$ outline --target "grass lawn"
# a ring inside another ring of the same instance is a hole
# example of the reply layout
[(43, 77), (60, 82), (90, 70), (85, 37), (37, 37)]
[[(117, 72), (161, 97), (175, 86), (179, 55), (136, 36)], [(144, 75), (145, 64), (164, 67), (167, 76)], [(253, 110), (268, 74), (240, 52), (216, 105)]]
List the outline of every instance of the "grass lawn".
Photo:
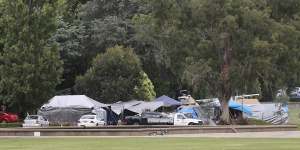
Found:
[(5, 139), (1, 138), (0, 141), (0, 150), (300, 150), (300, 139), (234, 139), (228, 138), (224, 139), (220, 138), (36, 138), (38, 139), (30, 138), (17, 138)]
[(289, 109), (289, 122), (290, 124), (294, 124), (298, 125), (299, 131), (300, 129), (300, 119), (299, 115), (300, 113), (300, 109)]

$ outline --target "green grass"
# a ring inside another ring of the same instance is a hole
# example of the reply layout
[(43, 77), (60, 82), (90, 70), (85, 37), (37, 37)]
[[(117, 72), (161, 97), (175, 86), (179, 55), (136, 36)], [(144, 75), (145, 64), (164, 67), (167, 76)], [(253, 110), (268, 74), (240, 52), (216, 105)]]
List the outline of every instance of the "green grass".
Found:
[(300, 113), (300, 109), (289, 109), (289, 124), (294, 124), (298, 125), (299, 131), (300, 129), (300, 118), (299, 117)]
[(0, 128), (11, 128), (18, 127), (22, 127), (22, 123), (0, 123)]
[(248, 119), (248, 125), (271, 125), (271, 123), (266, 122), (262, 120), (254, 119)]
[(36, 139), (32, 138), (18, 138), (6, 139), (2, 138), (0, 141), (0, 149), (3, 150), (299, 150), (300, 148), (299, 139), (236, 139), (228, 138), (224, 139), (220, 138), (40, 138)]

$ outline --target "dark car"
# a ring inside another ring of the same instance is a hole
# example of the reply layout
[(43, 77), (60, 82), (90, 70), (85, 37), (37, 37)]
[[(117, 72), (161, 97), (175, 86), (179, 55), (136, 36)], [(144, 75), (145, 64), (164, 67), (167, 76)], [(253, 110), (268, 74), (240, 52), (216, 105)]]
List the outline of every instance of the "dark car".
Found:
[(124, 122), (124, 124), (131, 125), (160, 125), (164, 124), (169, 125), (173, 124), (173, 118), (166, 116), (161, 113), (155, 112), (145, 112), (140, 115), (142, 116), (129, 116), (125, 117)]
[(0, 122), (2, 123), (6, 123), (17, 122), (18, 120), (18, 116), (16, 114), (4, 112), (0, 112)]

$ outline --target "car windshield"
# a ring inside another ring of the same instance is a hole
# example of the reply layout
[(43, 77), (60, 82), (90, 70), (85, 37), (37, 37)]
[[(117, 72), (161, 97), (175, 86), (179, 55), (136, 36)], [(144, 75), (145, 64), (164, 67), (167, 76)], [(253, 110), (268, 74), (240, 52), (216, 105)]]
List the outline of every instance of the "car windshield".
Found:
[(193, 118), (193, 114), (191, 113), (187, 113), (182, 115), (186, 116), (184, 117), (187, 118)]
[(27, 116), (27, 119), (38, 119), (38, 116)]
[(95, 116), (91, 115), (85, 115), (87, 116), (82, 116), (81, 119), (95, 119)]

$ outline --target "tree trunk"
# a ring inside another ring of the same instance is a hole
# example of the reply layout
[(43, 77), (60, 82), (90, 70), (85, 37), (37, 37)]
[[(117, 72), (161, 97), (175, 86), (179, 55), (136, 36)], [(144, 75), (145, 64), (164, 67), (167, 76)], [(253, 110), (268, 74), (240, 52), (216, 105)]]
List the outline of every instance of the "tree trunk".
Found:
[(222, 112), (221, 117), (221, 124), (225, 124), (226, 125), (231, 124), (230, 114), (229, 109), (228, 100), (222, 100), (220, 101), (221, 105)]
[(230, 34), (226, 33), (225, 32), (223, 39), (224, 43), (223, 56), (223, 63), (221, 67), (221, 92), (220, 101), (222, 113), (221, 118), (221, 123), (226, 124), (230, 124), (230, 117), (228, 103), (231, 97), (232, 91), (230, 81), (230, 66), (232, 57), (231, 56), (232, 49), (231, 46), (231, 39)]

